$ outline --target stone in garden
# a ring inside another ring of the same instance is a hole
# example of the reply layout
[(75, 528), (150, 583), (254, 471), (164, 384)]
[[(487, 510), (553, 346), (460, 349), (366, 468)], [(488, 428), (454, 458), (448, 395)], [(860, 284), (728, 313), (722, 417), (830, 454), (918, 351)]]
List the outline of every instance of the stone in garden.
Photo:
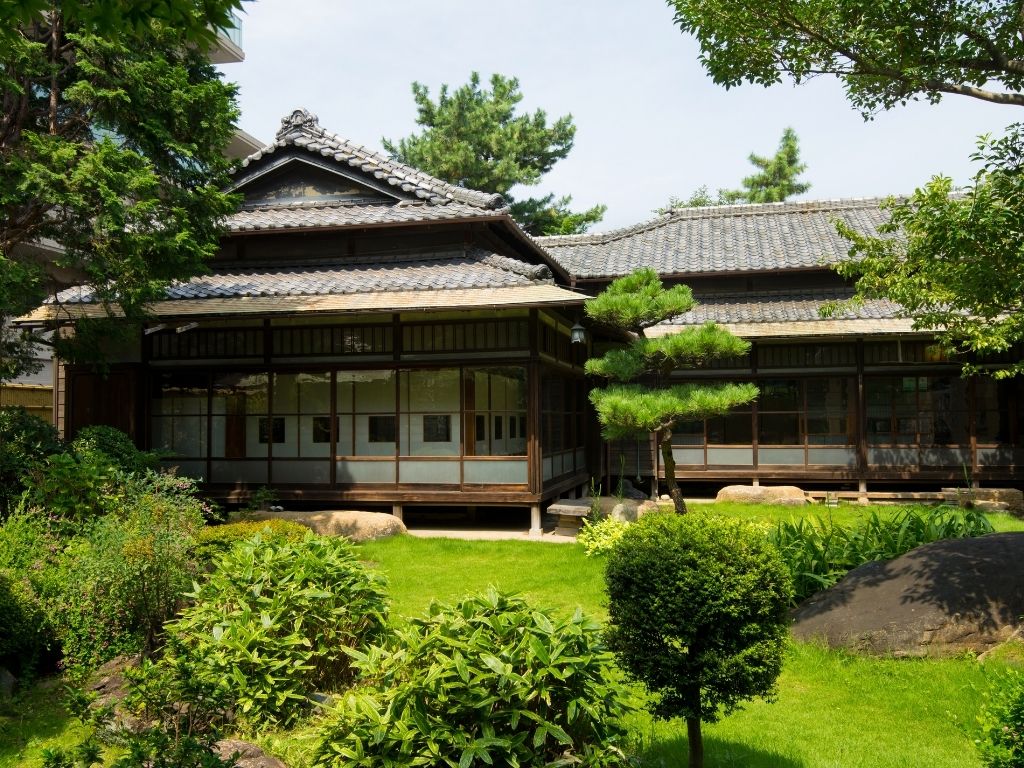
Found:
[(214, 751), (221, 760), (228, 760), (237, 753), (234, 764), (238, 768), (289, 768), (286, 764), (274, 757), (268, 755), (256, 745), (249, 742), (237, 739), (225, 739), (215, 743)]
[[(664, 505), (652, 500), (648, 500), (640, 503), (636, 510), (636, 514), (638, 518), (646, 514), (658, 512), (666, 508)], [(671, 502), (668, 508), (672, 508)]]
[(114, 715), (110, 725), (112, 730), (138, 731), (144, 726), (140, 719), (124, 711), (120, 705), (128, 691), (128, 683), (124, 673), (126, 669), (139, 667), (141, 656), (119, 656), (105, 663), (96, 670), (86, 687), (86, 691), (93, 693), (97, 696), (90, 706), (94, 708), (112, 708)]
[(755, 504), (770, 504), (799, 506), (807, 503), (806, 495), (801, 489), (795, 486), (760, 486), (733, 485), (722, 488), (716, 496), (716, 502), (729, 502)]
[(614, 505), (611, 510), (610, 517), (619, 521), (631, 523), (636, 521), (639, 516), (639, 507), (647, 501), (638, 504), (636, 500), (627, 499)]
[(807, 599), (794, 613), (793, 635), (800, 640), (820, 639), (830, 647), (883, 656), (948, 656), (968, 652), (983, 653), (1011, 638), (1024, 624), (1024, 533), (997, 533), (975, 538), (947, 540), (925, 545), (891, 561), (867, 563), (853, 570), (833, 588)]
[(645, 500), (649, 497), (634, 486), (631, 481), (625, 478), (622, 478), (620, 491), (621, 495), (624, 499)]
[(1007, 502), (984, 500), (981, 500), (974, 502), (974, 508), (980, 511), (987, 512), (1004, 512), (1009, 510), (1009, 505)]
[(999, 508), (982, 506), (982, 502), (995, 502), (1007, 504), (1005, 511), (1019, 517), (1024, 517), (1024, 492), (1014, 488), (941, 488), (945, 503), (963, 506), (970, 505), (988, 511), (1004, 511)]
[(294, 521), (311, 529), (317, 534), (331, 536), (344, 536), (356, 542), (368, 541), (406, 533), (407, 529), (403, 522), (393, 515), (381, 512), (351, 511), (321, 511), (315, 512), (293, 511), (256, 513), (253, 518), (258, 520), (275, 518)]

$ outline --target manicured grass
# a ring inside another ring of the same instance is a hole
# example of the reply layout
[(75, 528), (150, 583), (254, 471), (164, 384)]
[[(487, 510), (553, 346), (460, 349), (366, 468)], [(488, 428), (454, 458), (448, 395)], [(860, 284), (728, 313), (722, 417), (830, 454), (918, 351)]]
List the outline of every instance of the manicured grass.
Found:
[(51, 678), (0, 708), (0, 768), (29, 768), (42, 765), (41, 750), (61, 747), (68, 748), (76, 746), (88, 732), (86, 727), (68, 713), (62, 705), (63, 691), (57, 680)]
[(361, 556), (388, 576), (393, 615), (408, 617), (424, 613), (433, 598), (442, 602), (452, 602), (468, 593), (482, 591), (492, 584), (505, 591), (520, 593), (538, 605), (569, 615), (579, 606), (587, 614), (603, 620), (607, 616), (603, 591), (603, 560), (585, 557), (581, 546), (573, 544), (558, 544), (523, 541), (472, 541), (401, 536), (360, 545)]

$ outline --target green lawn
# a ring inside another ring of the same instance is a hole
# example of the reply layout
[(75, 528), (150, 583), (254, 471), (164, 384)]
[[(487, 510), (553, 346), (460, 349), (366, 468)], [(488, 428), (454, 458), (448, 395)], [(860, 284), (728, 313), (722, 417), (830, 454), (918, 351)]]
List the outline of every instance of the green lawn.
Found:
[[(776, 703), (753, 702), (742, 710), (705, 729), (707, 768), (920, 768), (979, 768), (970, 730), (990, 673), (1023, 655), (1006, 653), (983, 664), (968, 657), (938, 661), (862, 658), (797, 643), (789, 651)], [(607, 617), (602, 579), (603, 560), (585, 557), (579, 545), (520, 541), (471, 541), (415, 538), (406, 536), (360, 545), (360, 556), (389, 577), (395, 621), (423, 612), (432, 600), (450, 601), (490, 586), (521, 593), (537, 604), (565, 614), (579, 608), (603, 621)], [(54, 690), (38, 690), (0, 714), (0, 768), (40, 765), (39, 748), (73, 743), (81, 731), (59, 706)], [(657, 723), (640, 712), (632, 724), (643, 766), (673, 765), (685, 750), (685, 726), (679, 723)], [(304, 768), (315, 739), (313, 723), (293, 732), (266, 734), (260, 741), (296, 768)], [(732, 505), (715, 511), (769, 521), (826, 512), (822, 508), (752, 507)], [(844, 504), (832, 512), (835, 519), (850, 523), (873, 508)], [(1005, 515), (992, 515), (997, 530), (1024, 530), (1024, 522)]]

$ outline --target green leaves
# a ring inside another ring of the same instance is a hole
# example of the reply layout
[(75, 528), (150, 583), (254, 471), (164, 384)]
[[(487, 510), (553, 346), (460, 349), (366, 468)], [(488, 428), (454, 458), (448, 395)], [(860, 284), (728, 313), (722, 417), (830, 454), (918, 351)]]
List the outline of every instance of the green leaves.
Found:
[(490, 79), (491, 90), (481, 89), (479, 73), (472, 72), (469, 83), (451, 91), (447, 85), (441, 85), (436, 103), (430, 99), (428, 87), (413, 82), (412, 89), (418, 112), (417, 123), (426, 129), (395, 142), (384, 139), (383, 146), (394, 158), (458, 186), (502, 195), (512, 206), (512, 217), (531, 234), (570, 234), (581, 232), (602, 218), (605, 207), (600, 205), (576, 214), (568, 209), (572, 198), (565, 196), (555, 199), (554, 195), (513, 201), (508, 192), (517, 185), (534, 186), (560, 159), (564, 159), (572, 148), (575, 131), (571, 116), (560, 117), (549, 125), (545, 111), (537, 109), (533, 114), (515, 114), (522, 97), (517, 79), (495, 74)]
[(664, 389), (653, 389), (639, 385), (618, 385), (591, 391), (590, 398), (596, 410), (605, 437), (612, 440), (631, 437), (670, 428), (679, 421), (695, 421), (722, 415), (736, 407), (750, 402), (757, 397), (758, 389), (751, 384), (701, 383), (675, 385)]
[(832, 520), (805, 518), (795, 521), (781, 521), (769, 534), (769, 539), (777, 547), (788, 567), (794, 584), (794, 606), (814, 593), (832, 587), (850, 570), (867, 562), (891, 559), (924, 544), (944, 539), (978, 536), (993, 532), (992, 526), (982, 514), (972, 510), (954, 510), (938, 508), (928, 510), (905, 508), (884, 517), (875, 512), (857, 526), (847, 527), (836, 524)]
[[(879, 237), (870, 237), (838, 221), (839, 233), (851, 242), (850, 260), (836, 267), (842, 276), (855, 279), (858, 295), (862, 298), (886, 298), (901, 305), (914, 320), (914, 328), (936, 331), (941, 345), (954, 352), (968, 352), (978, 356), (980, 364), (1000, 377), (1024, 373), (1024, 363), (1013, 354), (1013, 348), (1024, 341), (1024, 180), (1020, 159), (1024, 149), (1024, 124), (1016, 124), (1000, 140), (983, 139), (974, 158), (984, 164), (973, 185), (960, 195), (953, 195), (952, 179), (937, 176), (905, 201), (890, 200), (885, 204), (892, 216)], [(966, 372), (976, 372), (978, 366), (966, 366)]]
[(737, 0), (670, 0), (678, 27), (696, 37), (701, 47), (700, 61), (715, 82), (728, 88), (747, 82), (770, 86), (789, 74), (797, 84), (823, 72), (841, 78), (851, 103), (867, 117), (879, 111), (922, 98), (934, 103), (947, 93), (966, 95), (1002, 104), (1024, 105), (1024, 75), (1017, 63), (1024, 55), (1024, 44), (1019, 35), (1018, 6), (1006, 0), (988, 3), (960, 2), (938, 5), (928, 0), (901, 0), (897, 2), (870, 0), (768, 0), (754, 4)]
[(771, 695), (781, 668), (788, 627), (787, 611), (791, 590), (788, 572), (774, 548), (766, 540), (762, 532), (749, 524), (693, 512), (689, 515), (647, 514), (629, 528), (609, 554), (606, 572), (610, 621), (607, 640), (626, 671), (656, 695), (651, 705), (655, 715), (662, 718), (683, 717), (713, 721), (748, 698)]
[(610, 677), (609, 657), (601, 644), (599, 626), (579, 613), (565, 621), (530, 607), (525, 601), (493, 590), (466, 598), (454, 606), (433, 604), (427, 615), (399, 628), (388, 647), (372, 648), (358, 664), (367, 685), (348, 694), (324, 725), (316, 766), (347, 766), (480, 765), (541, 766), (567, 764), (598, 766), (618, 764), (623, 756), (619, 747), (626, 733), (620, 719), (627, 711), (623, 689)]
[(353, 659), (359, 659), (357, 650), (383, 637), (387, 606), (383, 578), (364, 569), (347, 540), (316, 537), (309, 533), (300, 541), (265, 541), (259, 536), (238, 543), (218, 560), (209, 580), (190, 596), (195, 602), (167, 629), (195, 666), (211, 675), (229, 680), (229, 696), (251, 724), (274, 723), (289, 724), (310, 707), (310, 694), (318, 690), (334, 690), (354, 680)]
[(653, 269), (644, 268), (612, 282), (602, 293), (586, 302), (585, 309), (587, 316), (600, 325), (637, 333), (664, 320), (683, 314), (695, 306), (691, 290), (681, 284), (665, 290), (658, 275)]

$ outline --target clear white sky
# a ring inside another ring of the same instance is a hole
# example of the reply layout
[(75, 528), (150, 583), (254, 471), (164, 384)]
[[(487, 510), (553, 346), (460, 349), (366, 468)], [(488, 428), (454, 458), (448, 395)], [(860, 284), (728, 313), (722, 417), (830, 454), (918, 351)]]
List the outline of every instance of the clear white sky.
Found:
[(604, 202), (609, 210), (595, 231), (633, 224), (646, 219), (672, 195), (686, 196), (699, 185), (734, 188), (749, 171), (748, 153), (772, 154), (786, 125), (796, 129), (812, 189), (803, 199), (878, 196), (907, 193), (938, 172), (965, 183), (974, 171), (968, 159), (979, 133), (996, 132), (1024, 116), (1020, 109), (951, 96), (937, 106), (918, 104), (896, 109), (866, 122), (847, 104), (838, 81), (823, 78), (796, 88), (788, 83), (769, 89), (751, 85), (728, 91), (713, 84), (699, 64), (697, 44), (673, 26), (671, 9), (661, 0), (521, 0), (499, 3), (470, 0), (259, 0), (247, 3), (243, 23), (244, 62), (221, 67), (228, 79), (240, 84), (241, 127), (263, 141), (271, 140), (284, 115), (301, 106), (319, 115), (322, 127), (377, 150), (383, 137), (396, 139), (417, 130), (409, 83), (418, 79), (435, 93), (440, 84), (461, 85), (477, 69), (485, 81), (493, 72), (519, 77), (525, 109), (544, 108), (551, 118), (571, 113), (577, 127), (575, 147), (531, 193), (572, 194), (574, 209)]

